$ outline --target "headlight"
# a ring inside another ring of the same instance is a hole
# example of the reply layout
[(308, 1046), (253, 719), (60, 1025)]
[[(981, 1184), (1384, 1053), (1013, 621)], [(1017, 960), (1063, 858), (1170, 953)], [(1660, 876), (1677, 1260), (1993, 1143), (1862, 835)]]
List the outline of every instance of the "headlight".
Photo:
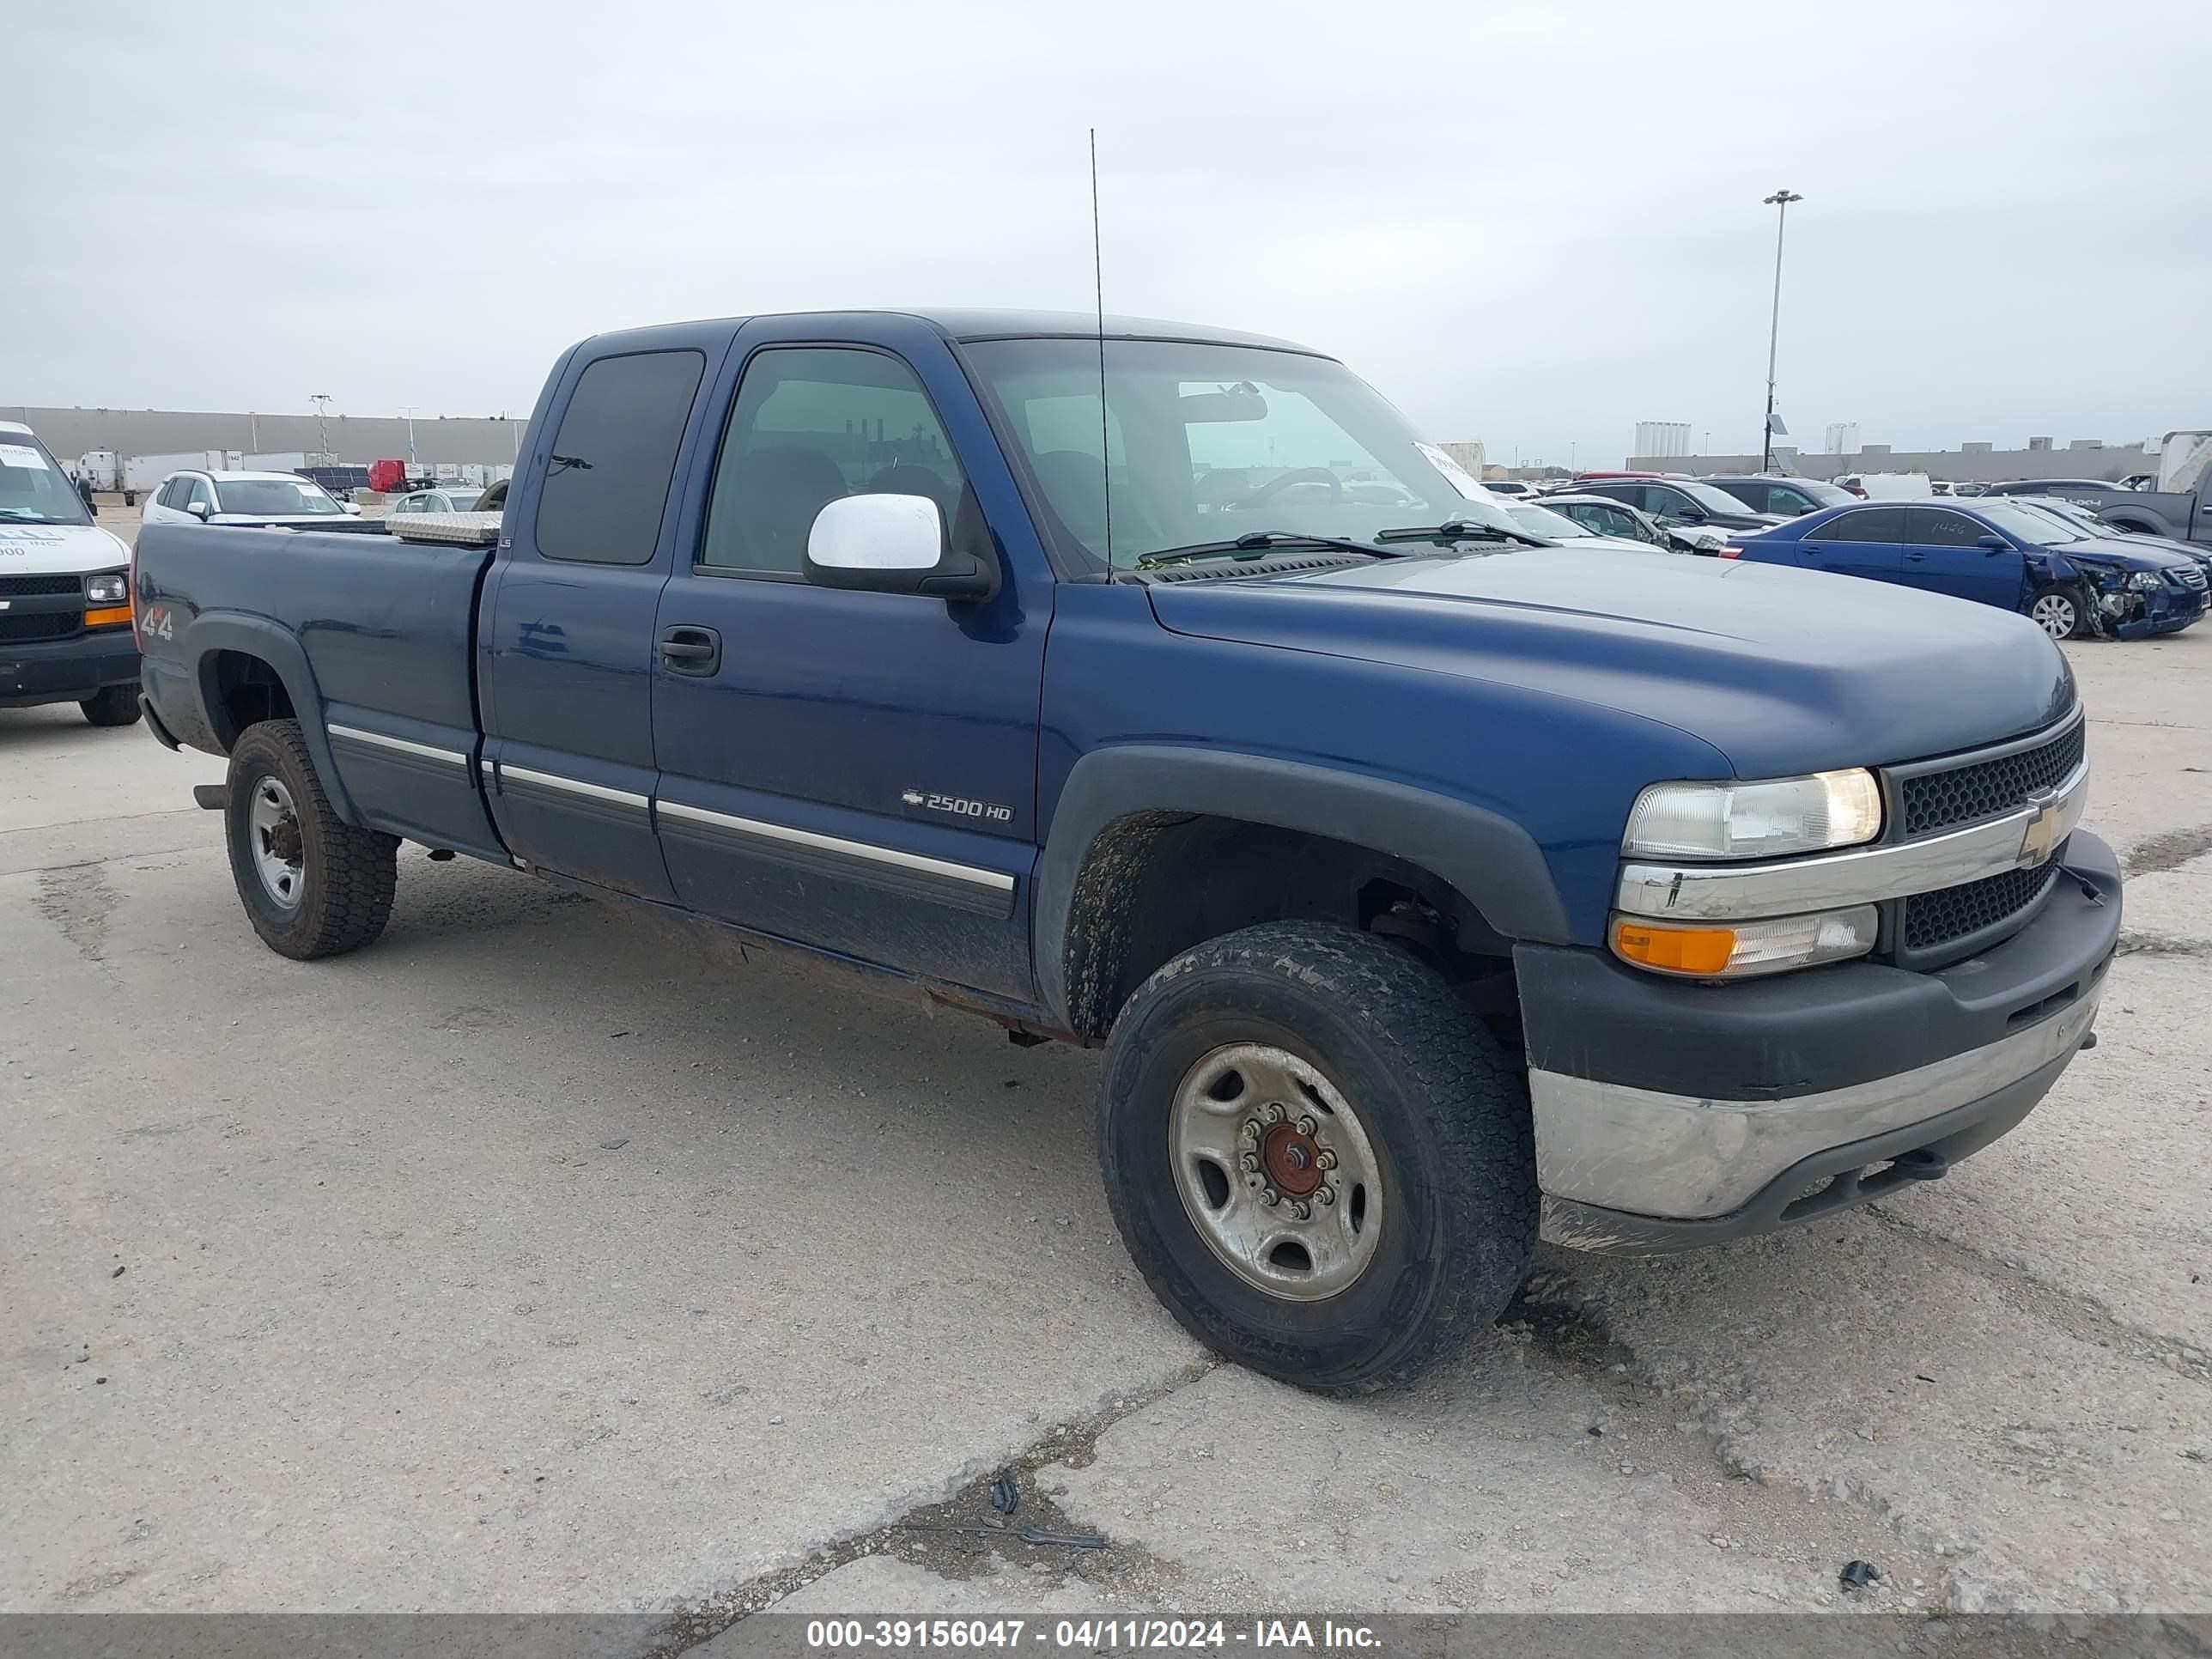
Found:
[(1623, 844), (1625, 853), (1635, 855), (1715, 860), (1759, 857), (1822, 850), (1871, 842), (1881, 832), (1882, 811), (1880, 787), (1869, 770), (1848, 769), (1783, 780), (1743, 783), (1677, 782), (1656, 785), (1643, 790), (1632, 811)]
[(1614, 952), (1629, 963), (1662, 974), (1704, 979), (1749, 977), (1865, 955), (1875, 946), (1879, 927), (1876, 908), (1868, 905), (1826, 913), (1724, 925), (1708, 923), (1692, 926), (1658, 923), (1639, 918), (1615, 917), (1612, 931)]
[(127, 596), (126, 577), (121, 573), (105, 573), (86, 576), (83, 582), (84, 595), (89, 605), (115, 605), (124, 603)]
[(2157, 572), (2142, 571), (2130, 574), (2126, 585), (2130, 588), (2139, 591), (2156, 591), (2164, 586), (2162, 576)]

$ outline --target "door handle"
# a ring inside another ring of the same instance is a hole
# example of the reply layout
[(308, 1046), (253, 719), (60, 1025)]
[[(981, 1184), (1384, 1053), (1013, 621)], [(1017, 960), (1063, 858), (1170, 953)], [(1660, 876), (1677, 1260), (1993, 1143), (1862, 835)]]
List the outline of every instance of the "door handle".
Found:
[(1924, 562), (1929, 556), (1923, 551), (1912, 550), (1906, 553), (1905, 556), (1910, 562)]
[(696, 677), (710, 677), (719, 671), (722, 645), (718, 632), (711, 628), (679, 624), (663, 630), (659, 641), (659, 655), (672, 672)]

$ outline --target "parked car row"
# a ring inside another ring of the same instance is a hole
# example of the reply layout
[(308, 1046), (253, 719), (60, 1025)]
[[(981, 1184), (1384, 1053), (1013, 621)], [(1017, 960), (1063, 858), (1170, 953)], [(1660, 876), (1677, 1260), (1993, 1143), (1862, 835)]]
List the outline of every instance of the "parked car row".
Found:
[(1999, 499), (1937, 505), (1859, 503), (1823, 509), (1759, 535), (1745, 537), (1730, 556), (1753, 562), (1788, 565), (1890, 582), (2026, 612), (2053, 638), (2090, 636), (2130, 639), (2176, 632), (2201, 620), (2207, 605), (2208, 578), (2205, 566), (2186, 553), (2168, 553), (2142, 539), (2097, 533), (2050, 510)]

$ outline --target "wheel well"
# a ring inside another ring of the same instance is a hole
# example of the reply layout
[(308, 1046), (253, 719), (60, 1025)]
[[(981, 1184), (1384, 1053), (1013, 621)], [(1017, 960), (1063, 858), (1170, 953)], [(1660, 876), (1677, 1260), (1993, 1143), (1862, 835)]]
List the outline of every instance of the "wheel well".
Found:
[(2130, 516), (2118, 516), (2106, 515), (2104, 521), (2114, 528), (2126, 532), (2161, 537), (2169, 533), (2162, 526), (2152, 520)]
[(204, 699), (217, 742), (227, 753), (246, 728), (263, 720), (295, 718), (295, 711), (289, 690), (271, 664), (248, 653), (225, 649), (213, 653), (202, 665)]
[(1326, 920), (1401, 939), (1451, 981), (1466, 988), (1482, 1012), (1517, 1006), (1495, 991), (1510, 986), (1510, 945), (1451, 884), (1406, 860), (1341, 840), (1224, 817), (1148, 812), (1118, 819), (1093, 842), (1074, 886), (1064, 944), (1069, 1025), (1085, 1041), (1103, 1038), (1127, 997), (1157, 969), (1196, 944), (1260, 922)]

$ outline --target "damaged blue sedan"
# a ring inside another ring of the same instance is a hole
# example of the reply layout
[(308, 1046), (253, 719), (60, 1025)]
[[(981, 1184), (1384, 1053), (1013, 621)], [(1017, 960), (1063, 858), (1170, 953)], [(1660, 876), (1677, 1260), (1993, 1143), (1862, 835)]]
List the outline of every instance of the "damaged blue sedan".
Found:
[(1996, 500), (1987, 503), (1856, 503), (1817, 511), (1757, 535), (1741, 536), (1739, 557), (1744, 561), (1793, 566), (1882, 580), (2014, 610), (2031, 617), (2053, 638), (2097, 637), (2128, 640), (2180, 631), (2205, 615), (2209, 582), (2203, 568), (2191, 557), (2162, 552), (2134, 538), (2096, 536), (2051, 514)]

